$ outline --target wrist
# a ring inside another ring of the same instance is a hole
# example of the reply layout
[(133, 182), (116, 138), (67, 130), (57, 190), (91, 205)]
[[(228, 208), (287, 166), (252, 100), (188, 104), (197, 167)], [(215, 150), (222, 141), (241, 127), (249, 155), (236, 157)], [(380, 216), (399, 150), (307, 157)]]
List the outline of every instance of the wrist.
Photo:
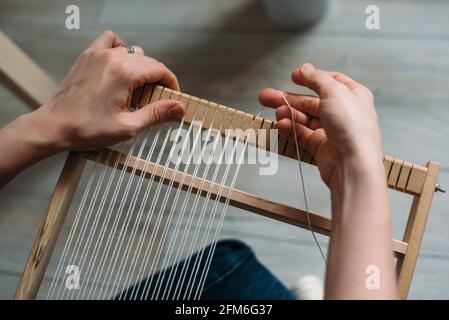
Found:
[(381, 150), (359, 150), (361, 151), (347, 155), (341, 156), (336, 167), (334, 174), (329, 182), (329, 187), (331, 192), (336, 192), (346, 187), (356, 185), (364, 185), (385, 187), (386, 185), (384, 169)]
[(33, 112), (23, 115), (19, 117), (5, 127), (0, 130), (0, 148), (2, 152), (0, 159), (0, 188), (17, 175), (21, 171), (37, 162), (58, 152), (64, 150), (58, 138), (56, 126), (53, 126), (51, 120), (47, 118), (42, 110), (39, 109)]
[(64, 124), (56, 118), (47, 105), (45, 105), (28, 114), (26, 114), (18, 118), (19, 126), (27, 129), (20, 132), (21, 135), (24, 132), (29, 132), (28, 143), (33, 147), (44, 153), (48, 156), (68, 149), (68, 145), (66, 142), (64, 131)]
[(382, 160), (382, 154), (379, 152), (375, 152), (365, 153), (361, 152), (356, 154), (342, 156), (338, 162), (335, 172), (329, 182), (329, 187), (331, 191), (340, 190), (344, 185), (351, 184), (373, 184), (385, 186), (385, 173)]
[[(332, 202), (332, 214), (333, 226), (338, 225), (349, 218), (350, 221), (355, 215), (360, 218), (365, 219), (372, 216), (374, 211), (376, 219), (379, 223), (389, 222), (389, 210), (381, 210), (382, 204), (388, 204), (388, 197), (387, 186), (384, 167), (380, 151), (375, 153), (367, 153), (343, 157), (340, 161), (333, 177), (329, 184)], [(388, 213), (382, 219), (382, 212)]]

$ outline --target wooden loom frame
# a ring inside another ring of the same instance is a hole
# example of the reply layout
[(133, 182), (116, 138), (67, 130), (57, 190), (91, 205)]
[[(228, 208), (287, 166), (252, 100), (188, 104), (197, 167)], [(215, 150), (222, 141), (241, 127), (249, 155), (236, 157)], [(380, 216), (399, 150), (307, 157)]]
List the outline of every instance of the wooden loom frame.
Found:
[[(401, 299), (407, 297), (429, 214), (440, 165), (431, 161), (422, 166), (386, 156), (383, 159), (389, 188), (412, 195), (413, 199), (402, 241), (393, 239), (393, 247), (397, 262), (398, 286)], [(15, 295), (15, 299), (32, 299), (36, 296), (78, 184), (87, 160), (96, 160), (99, 151), (94, 152), (70, 152), (58, 181), (29, 256)], [(0, 42), (4, 48), (0, 54), (0, 79), (33, 109), (43, 104), (54, 92), (56, 85), (30, 58), (0, 31)], [(216, 128), (219, 120), (211, 118), (211, 112), (215, 110), (225, 118), (223, 128), (237, 128), (236, 123), (244, 130), (256, 124), (257, 128), (270, 129), (276, 126), (272, 121), (201, 99), (158, 86), (147, 86), (141, 94), (141, 101), (145, 102), (171, 98), (177, 98), (187, 104), (185, 123), (198, 119), (186, 102), (199, 102), (198, 107), (205, 120), (202, 128)], [(308, 229), (306, 213), (302, 210), (263, 199), (254, 195), (235, 189), (224, 188), (218, 200), (223, 201), (230, 197), (230, 205)], [(109, 163), (105, 157), (100, 157), (100, 162), (111, 166), (117, 158), (120, 167), (130, 171), (136, 166), (136, 174), (140, 174), (145, 167), (145, 176), (149, 176), (155, 169), (160, 180), (162, 167), (152, 164), (145, 166), (145, 160), (133, 158), (126, 164), (124, 155), (114, 151)], [(310, 212), (310, 222), (315, 232), (328, 235), (331, 227), (331, 220)], [(285, 139), (279, 139), (279, 154), (295, 159), (294, 143)], [(194, 177), (193, 192), (205, 194), (210, 186), (212, 191), (212, 198), (217, 197), (218, 186), (214, 183), (206, 183), (203, 189), (199, 190), (200, 178)], [(177, 187), (181, 181), (183, 189), (190, 184), (192, 177), (180, 180), (181, 173), (169, 170), (162, 182), (166, 182), (173, 178)], [(311, 164), (315, 164), (312, 156), (308, 152), (302, 151), (301, 160)], [(22, 66), (20, 71), (10, 66)], [(255, 140), (255, 146), (260, 147)], [(264, 147), (269, 149), (269, 143)]]

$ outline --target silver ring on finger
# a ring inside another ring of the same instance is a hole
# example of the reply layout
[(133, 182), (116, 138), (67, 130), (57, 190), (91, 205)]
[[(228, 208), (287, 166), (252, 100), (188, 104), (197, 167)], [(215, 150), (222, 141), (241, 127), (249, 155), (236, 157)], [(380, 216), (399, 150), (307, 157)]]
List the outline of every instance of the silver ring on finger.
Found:
[(126, 47), (128, 54), (132, 54), (136, 53), (136, 52), (133, 46), (126, 46)]

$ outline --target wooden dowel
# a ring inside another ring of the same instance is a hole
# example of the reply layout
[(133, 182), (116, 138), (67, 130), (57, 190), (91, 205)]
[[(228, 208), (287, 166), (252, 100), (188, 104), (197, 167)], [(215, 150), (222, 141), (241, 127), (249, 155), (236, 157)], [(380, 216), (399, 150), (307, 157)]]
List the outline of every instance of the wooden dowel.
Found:
[(47, 210), (40, 227), (20, 280), (15, 295), (14, 299), (35, 299), (45, 273), (57, 240), (64, 222), (74, 194), (83, 171), (86, 160), (79, 152), (71, 152), (68, 157), (62, 171)]

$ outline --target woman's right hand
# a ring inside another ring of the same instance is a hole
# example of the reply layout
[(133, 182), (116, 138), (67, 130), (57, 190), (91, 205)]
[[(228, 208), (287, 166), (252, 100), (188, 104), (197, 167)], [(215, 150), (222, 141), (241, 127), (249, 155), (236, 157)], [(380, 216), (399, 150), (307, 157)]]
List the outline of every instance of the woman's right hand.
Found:
[[(292, 72), (292, 80), (297, 84), (311, 89), (317, 93), (318, 97), (307, 95), (283, 92), (284, 96), (293, 108), (298, 144), (310, 152), (316, 159), (323, 180), (331, 189), (341, 186), (342, 172), (345, 168), (344, 164), (349, 160), (358, 164), (363, 170), (366, 163), (371, 168), (374, 161), (381, 164), (382, 155), (380, 131), (374, 106), (374, 99), (370, 90), (343, 74), (316, 69), (310, 64), (306, 64)], [(259, 99), (262, 105), (276, 108), (276, 115), (279, 131), (282, 136), (288, 136), (293, 134), (290, 108), (286, 104), (279, 91), (272, 89), (264, 89), (260, 94)]]

